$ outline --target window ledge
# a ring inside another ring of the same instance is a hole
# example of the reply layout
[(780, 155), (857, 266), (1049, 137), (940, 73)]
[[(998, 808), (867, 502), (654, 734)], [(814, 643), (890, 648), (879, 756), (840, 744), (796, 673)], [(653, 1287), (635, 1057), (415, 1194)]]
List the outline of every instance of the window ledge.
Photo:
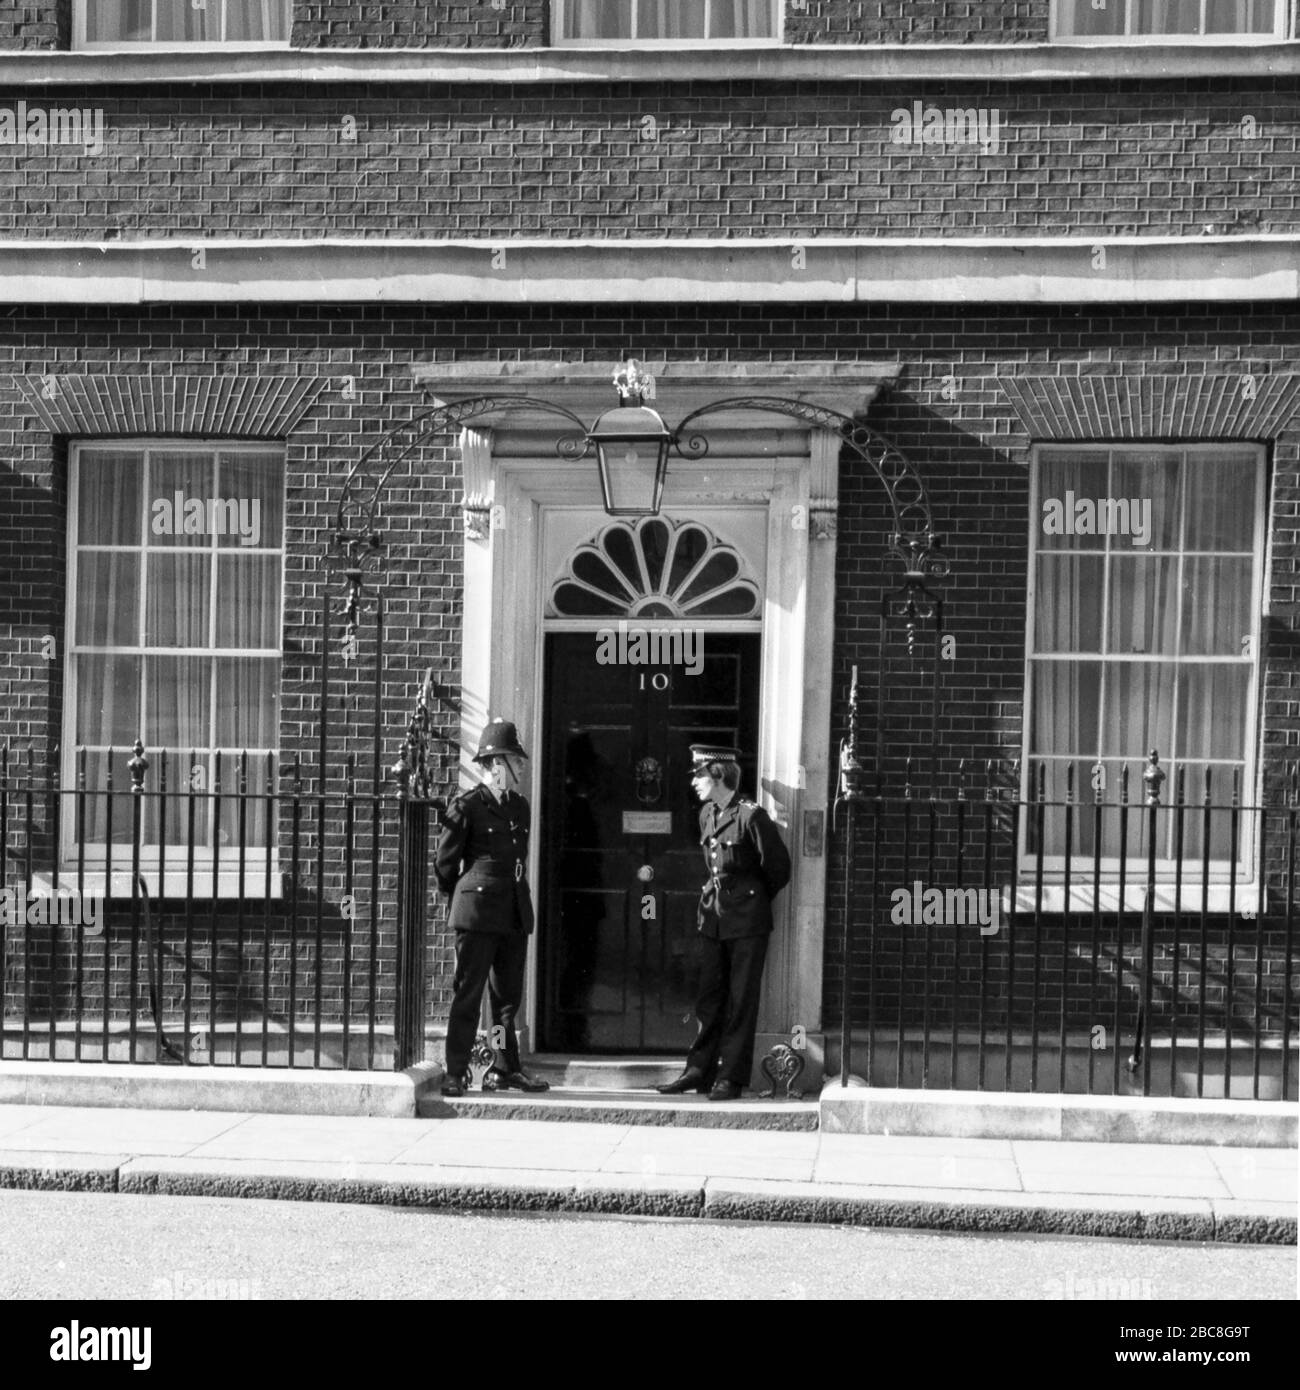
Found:
[(393, 49), (191, 49), (11, 51), (0, 54), (0, 78), (10, 84), (31, 86), (284, 82), (547, 83), (603, 83), (849, 81), (896, 83), (900, 81), (1051, 82), (1110, 80), (1147, 82), (1191, 78), (1300, 76), (1300, 41), (1275, 41), (1219, 43), (812, 45), (746, 45), (728, 48), (705, 44), (639, 48)]
[[(209, 867), (195, 866), (192, 883), (184, 867), (164, 870), (160, 885), (158, 867), (142, 866), (140, 872), (153, 900), (184, 900), (191, 897), (195, 900), (281, 900), (285, 895), (278, 855), (272, 861), (268, 894), (265, 863), (246, 864), (242, 882), (238, 866), (218, 869), (214, 890), (213, 873)], [(87, 896), (129, 901), (132, 894), (132, 876), (129, 869), (113, 870), (110, 879), (103, 869), (88, 869), (79, 877), (74, 865), (60, 869), (57, 892), (67, 894), (80, 892)], [(52, 875), (48, 870), (33, 874), (32, 893), (38, 896), (53, 896), (56, 892)]]
[[(1226, 915), (1231, 908), (1237, 916), (1256, 916), (1267, 909), (1267, 901), (1258, 884), (1237, 884), (1231, 902), (1229, 884), (1210, 884), (1205, 897), (1205, 909), (1209, 915)], [(1035, 885), (1020, 882), (1016, 892), (1016, 909), (1022, 917), (1038, 909), (1045, 914), (1061, 915), (1067, 910), (1064, 884), (1043, 884), (1040, 903)], [(1102, 882), (1096, 894), (1090, 882), (1085, 884), (1071, 883), (1068, 910), (1074, 913), (1093, 913), (1095, 897), (1101, 914), (1119, 911), (1119, 884)], [(1185, 881), (1182, 886), (1180, 911), (1184, 917), (1199, 915), (1202, 909), (1202, 888), (1200, 883)], [(1130, 882), (1125, 885), (1123, 910), (1128, 914), (1142, 914), (1147, 886)], [(1176, 911), (1175, 886), (1171, 883), (1157, 883), (1155, 890), (1155, 912), (1172, 915)], [(1011, 907), (1011, 888), (1005, 885), (1001, 890), (1003, 914)]]

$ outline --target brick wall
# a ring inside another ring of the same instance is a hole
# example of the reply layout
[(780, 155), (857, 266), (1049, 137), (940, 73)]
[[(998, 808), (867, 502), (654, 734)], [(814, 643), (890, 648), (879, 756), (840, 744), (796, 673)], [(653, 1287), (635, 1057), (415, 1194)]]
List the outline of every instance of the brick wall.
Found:
[[(98, 158), (66, 145), (47, 150), (0, 146), (0, 237), (386, 235), (464, 236), (839, 235), (1110, 235), (1293, 232), (1300, 226), (1300, 110), (1286, 81), (1048, 86), (961, 83), (943, 88), (712, 84), (645, 89), (403, 87), (400, 102), (386, 88), (358, 86), (261, 94), (253, 105), (239, 90), (176, 87), (129, 91), (60, 89), (58, 105), (103, 109), (106, 150)], [(965, 143), (941, 149), (892, 143), (893, 111), (911, 112), (913, 103), (999, 112), (999, 148), (993, 153)], [(14, 90), (5, 102), (53, 103), (49, 93)]]
[(1047, 42), (1049, 30), (1049, 0), (915, 0), (903, 6), (885, 5), (879, 0), (806, 0), (803, 10), (787, 0), (785, 34), (788, 43), (984, 43)]
[(71, 23), (71, 0), (48, 0), (41, 4), (6, 3), (0, 6), (0, 49), (51, 49), (66, 48), (70, 45)]
[[(443, 308), (282, 306), (267, 311), (198, 305), (134, 310), (17, 308), (6, 316), (0, 359), (0, 648), (5, 656), (0, 734), (45, 756), (56, 741), (60, 672), (42, 658), (41, 639), (60, 621), (66, 528), (61, 449), (20, 407), (6, 374), (110, 371), (120, 374), (319, 370), (331, 384), (289, 440), (285, 644), (281, 729), (285, 751), (302, 753), (307, 787), (313, 784), (317, 728), (316, 647), (322, 555), (344, 471), (387, 426), (408, 418), (421, 399), (406, 383), (412, 360), (609, 359), (630, 350), (648, 359), (898, 358), (907, 366), (901, 384), (873, 409), (872, 422), (912, 458), (926, 478), (954, 572), (944, 585), (959, 656), (946, 677), (939, 771), (950, 787), (959, 761), (1018, 754), (1022, 695), (1028, 439), (997, 381), (1005, 373), (1123, 371), (1178, 374), (1290, 371), (1300, 344), (1300, 313), (1283, 308), (1083, 309), (810, 306), (664, 310)], [(391, 585), (385, 669), (386, 761), (390, 761), (415, 688), (429, 664), (441, 673), (438, 728), (456, 729), (461, 534), (460, 487), (450, 452), (440, 444), (423, 455), (416, 486), (395, 483), (382, 512)], [(1275, 797), (1282, 760), (1300, 757), (1300, 429), (1292, 421), (1273, 443), (1272, 601), (1263, 731)], [(850, 664), (873, 670), (876, 607), (885, 576), (887, 516), (879, 486), (860, 464), (847, 462), (842, 480), (832, 735), (840, 737)], [(335, 679), (331, 698), (332, 762), (353, 750), (368, 768), (371, 653), (364, 638), (360, 665)], [(891, 748), (923, 750), (928, 740), (928, 689), (903, 670), (889, 714)], [(832, 854), (828, 921), (827, 1018), (833, 1018), (843, 973), (838, 951), (840, 883), (837, 852)], [(450, 941), (435, 932), (433, 1009), (445, 1009)], [(455, 751), (441, 744), (437, 756), (440, 793), (454, 786)], [(865, 958), (855, 962), (855, 979), (865, 980)], [(1254, 959), (1247, 942), (1241, 970)], [(358, 395), (343, 395), (350, 376)]]
[(361, 7), (354, 4), (294, 4), (293, 46), (298, 47), (328, 46), (376, 48), (401, 47), (455, 47), (498, 48), (543, 46), (549, 43), (547, 0), (504, 0), (500, 7), (487, 0), (463, 0), (459, 3), (414, 3), (410, 0)]

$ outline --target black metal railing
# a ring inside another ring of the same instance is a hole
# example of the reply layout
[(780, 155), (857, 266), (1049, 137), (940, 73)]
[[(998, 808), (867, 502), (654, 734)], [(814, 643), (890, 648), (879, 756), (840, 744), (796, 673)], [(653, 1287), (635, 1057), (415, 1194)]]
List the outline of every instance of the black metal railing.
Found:
[[(427, 798), (414, 810), (407, 782), (386, 788), (377, 772), (359, 787), (355, 756), (347, 759), (342, 776), (307, 786), (299, 760), (285, 766), (275, 754), (152, 754), (137, 743), (133, 752), (116, 749), (98, 757), (78, 749), (73, 786), (61, 786), (57, 762), (38, 770), (31, 750), (21, 757), (0, 749), (0, 979), (3, 983), (2, 1056), (57, 1061), (174, 1061), (200, 1065), (366, 1068), (404, 1067), (423, 1056), (423, 1018), (411, 1019), (411, 1000), (421, 1007), (427, 895), (398, 889), (408, 860), (422, 873), (431, 818)], [(414, 984), (404, 981), (403, 970), (422, 975)]]
[(1017, 766), (1002, 776), (988, 763), (976, 786), (963, 764), (958, 788), (948, 797), (915, 794), (905, 767), (897, 794), (871, 794), (856, 776), (843, 840), (844, 917), (827, 939), (842, 941), (841, 1068), (877, 1085), (1090, 1093), (1295, 1098), (1295, 945), (1299, 892), (1300, 772), (1293, 767), (1267, 805), (1243, 805), (1238, 773), (1178, 768), (1166, 798), (1166, 773), (1154, 751), (1139, 779), (1122, 766), (1076, 787), (1076, 768), (1031, 767), (1022, 783)]

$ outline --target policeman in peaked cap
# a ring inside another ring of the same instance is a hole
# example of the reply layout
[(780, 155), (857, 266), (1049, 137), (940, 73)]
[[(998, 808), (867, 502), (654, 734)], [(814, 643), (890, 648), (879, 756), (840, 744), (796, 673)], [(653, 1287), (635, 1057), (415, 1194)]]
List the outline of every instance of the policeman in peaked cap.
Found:
[(446, 1071), (442, 1094), (463, 1096), (485, 983), (488, 989), (493, 1026), (504, 1028), (504, 1042), (483, 1082), (484, 1090), (513, 1089), (543, 1092), (549, 1083), (526, 1075), (521, 1066), (514, 1021), (522, 1000), (528, 935), (534, 928), (534, 911), (526, 875), (530, 818), (529, 802), (517, 791), (526, 757), (513, 722), (497, 717), (484, 729), (474, 761), (485, 769), (486, 781), (457, 798), (448, 808), (435, 855), (435, 873), (440, 889), (451, 896), (448, 925), (456, 934), (456, 967), (446, 1043)]
[(656, 1089), (667, 1095), (697, 1090), (718, 1101), (738, 1098), (750, 1077), (764, 963), (773, 926), (771, 902), (788, 883), (792, 872), (788, 853), (775, 824), (760, 806), (740, 793), (739, 750), (707, 743), (691, 746), (693, 788), (704, 804), (699, 817), (701, 846), (709, 879), (703, 886), (697, 915), (702, 951), (700, 990), (696, 1006), (699, 1030), (680, 1077)]

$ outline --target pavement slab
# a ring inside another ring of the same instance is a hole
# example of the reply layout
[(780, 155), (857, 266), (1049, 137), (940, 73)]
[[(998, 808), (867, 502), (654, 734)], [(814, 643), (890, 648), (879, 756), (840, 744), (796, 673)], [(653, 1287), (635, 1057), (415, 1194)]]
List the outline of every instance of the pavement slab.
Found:
[(156, 1111), (58, 1106), (29, 1109), (34, 1123), (7, 1133), (3, 1140), (5, 1149), (37, 1149), (74, 1152), (117, 1152), (180, 1155), (239, 1125), (248, 1118), (235, 1113), (191, 1111), (168, 1112), (165, 1117)]
[(1284, 1244), (1296, 1242), (1296, 1153), (1268, 1148), (811, 1133), (507, 1118), (429, 1120), (297, 1114), (0, 1106), (0, 1187), (272, 1198), (471, 1210), (569, 1211), (744, 1220), (814, 1222), (933, 1229)]

